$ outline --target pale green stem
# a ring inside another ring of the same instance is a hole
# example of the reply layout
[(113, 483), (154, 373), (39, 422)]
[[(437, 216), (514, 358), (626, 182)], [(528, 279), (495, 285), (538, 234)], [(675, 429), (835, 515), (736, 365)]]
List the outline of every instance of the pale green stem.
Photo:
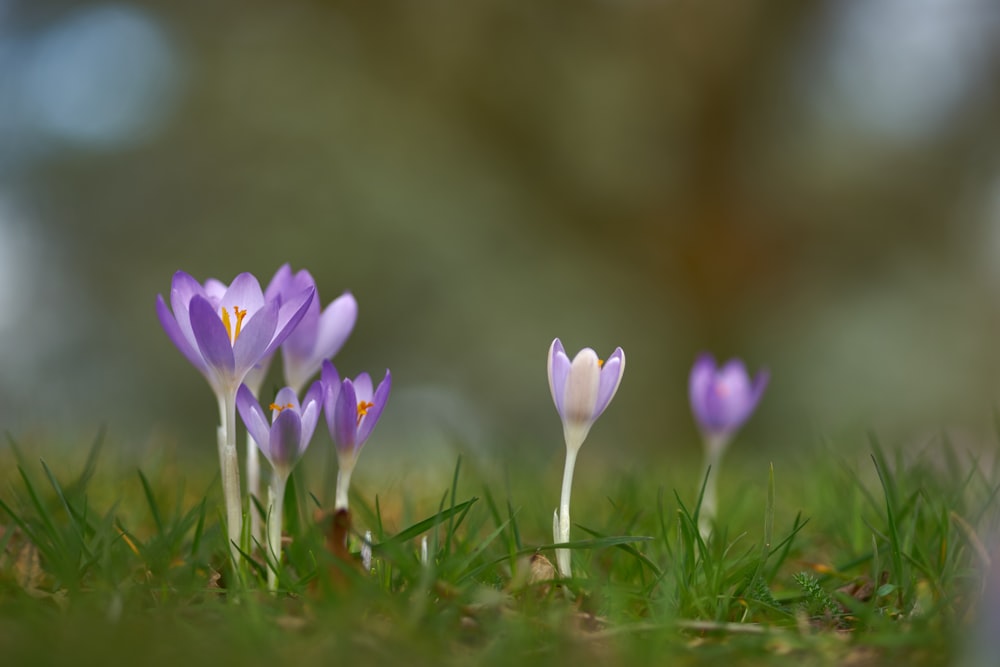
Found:
[(247, 472), (247, 490), (249, 499), (248, 510), (250, 514), (250, 531), (251, 545), (261, 543), (261, 518), (253, 499), (260, 499), (260, 478), (259, 447), (252, 437), (248, 432), (247, 436), (246, 447), (247, 460), (246, 464)]
[(274, 592), (277, 588), (277, 572), (281, 559), (281, 545), (283, 514), (283, 505), (287, 476), (274, 471), (269, 489), (268, 532), (268, 541), (267, 548), (269, 556), (273, 559), (274, 567), (268, 569), (268, 589)]
[(227, 527), (231, 556), (235, 565), (238, 561), (239, 553), (237, 548), (240, 543), (243, 516), (236, 442), (236, 417), (235, 392), (229, 392), (220, 398), (219, 403), (221, 424), (218, 433), (221, 477), (222, 481), (226, 512)]
[(352, 472), (353, 472), (353, 463), (346, 467), (341, 461), (341, 466), (338, 472), (337, 477), (335, 501), (335, 510), (348, 510), (348, 495)]
[[(559, 529), (558, 542), (565, 543), (570, 542), (570, 502), (573, 477), (576, 459), (579, 449), (568, 447), (564, 471), (560, 504), (558, 515), (558, 523)], [(558, 568), (561, 576), (565, 578), (571, 577), (571, 552), (567, 549), (556, 549), (556, 556)]]
[[(718, 505), (718, 486), (719, 470), (722, 457), (729, 440), (729, 436), (705, 436), (705, 459), (701, 479), (705, 481), (705, 487), (699, 514), (699, 529), (703, 539), (707, 540), (711, 534), (716, 524)], [(705, 480), (705, 473), (709, 474), (707, 480)]]

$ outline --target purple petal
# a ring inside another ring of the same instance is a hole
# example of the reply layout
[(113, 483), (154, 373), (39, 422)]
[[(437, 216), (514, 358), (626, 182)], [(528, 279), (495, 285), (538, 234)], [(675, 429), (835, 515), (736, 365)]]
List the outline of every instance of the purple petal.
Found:
[(391, 389), (391, 375), (387, 368), (384, 378), (377, 388), (371, 400), (372, 405), (368, 410), (366, 415), (362, 418), (361, 423), (358, 429), (358, 441), (361, 445), (366, 442), (379, 419), (387, 402), (388, 397)]
[(560, 340), (556, 338), (550, 346), (547, 365), (550, 390), (559, 415), (563, 415), (564, 394), (571, 363)]
[[(294, 386), (301, 386), (314, 371), (301, 368), (310, 364), (316, 347), (320, 316), (320, 299), (314, 280), (308, 271), (302, 270), (296, 274), (282, 293), (283, 299), (292, 297), (311, 288), (314, 292), (314, 296), (296, 327), (291, 331), (282, 345), (283, 354), (286, 364), (285, 374), (287, 378), (295, 375), (297, 382), (288, 382)], [(294, 373), (289, 372), (289, 363), (296, 367)]]
[[(291, 387), (284, 387), (277, 392), (273, 403), (284, 409), (290, 409), (286, 407), (290, 405), (292, 410), (300, 411), (300, 404), (296, 393)], [(277, 414), (272, 414), (272, 421), (276, 415)]]
[(215, 308), (219, 308), (228, 288), (226, 284), (214, 278), (210, 278), (205, 281), (203, 289), (203, 294)]
[(240, 376), (238, 380), (242, 381), (247, 372), (257, 364), (266, 356), (269, 344), (273, 337), (277, 319), (278, 306), (276, 302), (268, 302), (245, 322), (240, 333), (232, 347), (236, 372)]
[(372, 402), (373, 390), (373, 383), (369, 374), (364, 372), (356, 377), (353, 382), (353, 387), (355, 392), (356, 400), (359, 402), (363, 401), (368, 402)]
[(219, 314), (206, 298), (196, 294), (192, 299), (190, 305), (190, 312), (192, 328), (200, 351), (210, 369), (222, 378), (232, 378), (235, 364), (232, 347), (228, 336)]
[(598, 391), (594, 414), (595, 419), (601, 415), (608, 405), (619, 387), (625, 367), (625, 357), (622, 349), (618, 347), (601, 367)]
[(220, 307), (230, 311), (235, 307), (246, 311), (251, 318), (264, 305), (265, 301), (258, 280), (251, 273), (241, 273), (233, 280), (222, 299)]
[(292, 279), (292, 272), (289, 264), (285, 262), (276, 272), (269, 283), (264, 292), (264, 300), (267, 301), (278, 299)]
[(314, 296), (315, 290), (311, 288), (303, 292), (295, 295), (288, 300), (282, 299), (278, 313), (278, 320), (275, 328), (276, 332), (266, 352), (271, 353), (280, 346), (302, 318)]
[(350, 292), (346, 292), (327, 306), (320, 317), (314, 353), (319, 359), (334, 357), (343, 346), (353, 329), (357, 320), (358, 310), (357, 301)]
[(156, 312), (163, 328), (170, 339), (185, 357), (200, 371), (204, 373), (206, 369), (206, 364), (200, 353), (190, 345), (191, 344), (180, 329), (174, 317), (167, 307), (162, 297), (158, 295), (156, 303)]
[(716, 365), (714, 358), (709, 353), (700, 353), (692, 369), (689, 379), (689, 396), (693, 413), (697, 422), (703, 429), (707, 428), (711, 420), (706, 403), (706, 399), (714, 378)]
[(350, 379), (344, 379), (341, 384), (341, 388), (334, 407), (333, 424), (331, 436), (338, 449), (342, 451), (354, 451), (357, 440), (357, 404), (355, 392)]
[(301, 408), (302, 424), (302, 438), (303, 440), (302, 451), (307, 447), (313, 436), (315, 428), (318, 422), (319, 416), (322, 410), (325, 387), (322, 381), (315, 381), (307, 391), (302, 402)]
[(247, 385), (241, 385), (236, 397), (236, 406), (250, 436), (258, 445), (267, 456), (265, 448), (269, 446), (269, 428), (267, 420), (263, 411)]
[(291, 468), (298, 458), (302, 432), (300, 416), (297, 411), (289, 409), (281, 411), (275, 419), (271, 427), (269, 444), (270, 454), (269, 459), (276, 468), (282, 467)]
[(328, 360), (324, 360), (321, 369), (321, 381), (324, 387), (323, 402), (324, 413), (330, 433), (334, 432), (334, 416), (336, 401), (341, 388), (341, 383), (339, 375), (334, 365)]
[(182, 271), (177, 271), (173, 276), (170, 295), (171, 308), (180, 330), (193, 350), (198, 347), (191, 327), (189, 311), (191, 299), (197, 294), (206, 296), (202, 287), (193, 277)]

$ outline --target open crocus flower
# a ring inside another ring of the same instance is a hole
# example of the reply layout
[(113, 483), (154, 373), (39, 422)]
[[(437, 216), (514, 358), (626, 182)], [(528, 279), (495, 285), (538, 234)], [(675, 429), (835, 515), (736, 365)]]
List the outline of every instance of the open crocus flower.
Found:
[(710, 353), (703, 353), (697, 359), (692, 369), (689, 380), (689, 391), (692, 411), (702, 435), (705, 452), (705, 464), (707, 477), (699, 515), (702, 534), (707, 537), (715, 520), (717, 505), (717, 471), (723, 455), (734, 434), (746, 421), (756, 408), (769, 381), (769, 373), (762, 369), (752, 381), (743, 362), (738, 359), (732, 359), (719, 369)]
[(348, 493), (351, 476), (361, 449), (371, 434), (385, 406), (391, 387), (391, 373), (387, 370), (383, 379), (373, 391), (373, 382), (367, 373), (362, 373), (353, 381), (348, 378), (341, 380), (333, 364), (327, 360), (322, 363), (321, 377), (325, 388), (324, 410), (330, 434), (336, 448), (339, 466), (335, 502), (335, 510), (346, 510), (348, 506)]
[(301, 320), (313, 298), (314, 288), (306, 288), (288, 300), (266, 299), (256, 278), (248, 273), (239, 274), (228, 287), (218, 281), (210, 280), (203, 286), (187, 273), (178, 271), (173, 278), (170, 296), (171, 306), (169, 310), (162, 296), (157, 297), (156, 310), (161, 323), (168, 336), (189, 361), (204, 375), (217, 394), (235, 393), (249, 371), (267, 355), (273, 353)]
[(246, 385), (241, 387), (237, 395), (237, 408), (248, 430), (263, 454), (273, 467), (277, 477), (287, 478), (300, 457), (306, 450), (315, 430), (322, 407), (324, 388), (317, 380), (309, 389), (300, 404), (295, 391), (289, 387), (281, 388), (270, 405), (272, 420), (270, 424), (257, 400)]
[[(321, 382), (317, 381), (310, 387), (300, 405), (295, 391), (288, 386), (280, 390), (271, 404), (272, 418), (270, 425), (257, 400), (246, 385), (241, 386), (238, 392), (236, 402), (238, 410), (251, 436), (272, 466), (274, 473), (271, 478), (269, 510), (268, 515), (268, 552), (278, 563), (280, 555), (283, 509), (283, 501), (287, 480), (293, 468), (308, 446), (314, 433), (322, 407), (324, 388)], [(277, 583), (275, 567), (268, 572), (269, 587), (274, 591)]]
[[(357, 301), (350, 292), (345, 292), (321, 310), (319, 297), (316, 291), (316, 297), (310, 304), (298, 325), (281, 346), (285, 380), (288, 385), (299, 390), (320, 370), (322, 362), (333, 357), (343, 346), (352, 331), (357, 319), (358, 310)], [(289, 266), (285, 265), (279, 270), (283, 283), (281, 293), (283, 300), (310, 287), (315, 290), (315, 282), (308, 270), (302, 270), (292, 275)]]
[[(570, 361), (560, 340), (556, 338), (551, 344), (548, 355), (548, 376), (550, 388), (557, 410), (562, 420), (567, 453), (560, 506), (554, 515), (553, 529), (555, 543), (568, 543), (570, 536), (570, 502), (573, 473), (577, 454), (594, 422), (607, 407), (620, 385), (625, 366), (625, 355), (621, 348), (616, 348), (606, 362), (602, 362), (592, 348), (584, 348)], [(557, 549), (556, 554), (560, 574), (565, 577), (571, 577), (570, 554), (567, 549)]]
[(283, 342), (302, 317), (314, 296), (311, 288), (285, 301), (265, 298), (256, 278), (248, 273), (239, 274), (229, 286), (213, 279), (202, 285), (187, 273), (179, 271), (173, 276), (169, 309), (162, 296), (157, 296), (156, 311), (165, 332), (178, 349), (206, 378), (217, 396), (220, 413), (218, 443), (231, 553), (236, 559), (242, 524), (242, 506), (236, 445), (236, 393), (248, 373)]

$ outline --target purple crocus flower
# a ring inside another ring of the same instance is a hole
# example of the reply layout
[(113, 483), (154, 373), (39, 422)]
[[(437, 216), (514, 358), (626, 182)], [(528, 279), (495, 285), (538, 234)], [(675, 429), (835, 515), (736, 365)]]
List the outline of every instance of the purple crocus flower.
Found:
[(717, 512), (717, 496), (718, 469), (724, 453), (734, 434), (752, 414), (760, 400), (769, 380), (769, 373), (765, 370), (760, 370), (752, 382), (742, 361), (738, 359), (732, 359), (719, 369), (714, 359), (709, 353), (702, 353), (695, 362), (689, 378), (689, 389), (692, 411), (702, 434), (705, 451), (705, 481), (699, 513), (699, 527), (703, 537), (707, 540), (713, 529)]
[(618, 389), (625, 367), (625, 355), (619, 346), (605, 362), (601, 361), (593, 349), (584, 347), (571, 362), (560, 340), (556, 338), (550, 346), (548, 357), (548, 376), (550, 388), (556, 407), (564, 426), (564, 434), (567, 448), (578, 449), (582, 444), (594, 422), (605, 410)]
[[(625, 355), (620, 347), (616, 348), (606, 362), (602, 362), (592, 348), (584, 348), (570, 361), (560, 340), (556, 337), (550, 346), (548, 356), (548, 380), (555, 405), (563, 423), (564, 437), (567, 452), (560, 504), (553, 517), (553, 538), (555, 543), (565, 543), (570, 541), (570, 505), (572, 481), (577, 454), (594, 422), (605, 410), (618, 389), (623, 375), (625, 364)], [(557, 563), (561, 576), (569, 578), (571, 574), (570, 552), (566, 549), (556, 549)]]
[(752, 382), (743, 362), (738, 359), (732, 359), (719, 369), (714, 359), (709, 353), (703, 353), (697, 359), (690, 374), (689, 387), (691, 406), (696, 420), (705, 437), (728, 438), (743, 425), (756, 408), (768, 383), (769, 375), (768, 370), (760, 370)]
[(169, 309), (161, 295), (157, 297), (156, 310), (161, 323), (169, 338), (181, 352), (205, 377), (218, 395), (234, 394), (247, 374), (265, 356), (274, 352), (301, 320), (313, 299), (314, 289), (308, 288), (286, 300), (266, 299), (256, 278), (248, 273), (239, 274), (228, 287), (216, 280), (210, 280), (203, 286), (187, 273), (179, 271), (173, 276)]
[(335, 509), (347, 509), (350, 477), (361, 449), (371, 434), (386, 404), (391, 387), (391, 373), (387, 370), (383, 379), (375, 389), (368, 373), (363, 373), (352, 381), (348, 378), (341, 379), (334, 365), (326, 359), (322, 363), (321, 376), (325, 389), (324, 410), (329, 431), (337, 451), (339, 467), (336, 494)]
[(308, 446), (314, 433), (320, 414), (325, 387), (318, 381), (311, 386), (300, 404), (295, 389), (288, 387), (281, 389), (269, 407), (272, 413), (270, 425), (264, 412), (250, 389), (245, 385), (240, 386), (236, 399), (237, 408), (251, 436), (272, 466), (274, 473), (271, 477), (268, 511), (267, 552), (276, 565), (268, 570), (268, 585), (272, 591), (277, 587), (277, 564), (280, 560), (283, 513), (283, 502), (287, 480), (293, 468)]
[(156, 303), (157, 315), (167, 335), (184, 356), (204, 375), (217, 396), (220, 414), (218, 441), (221, 475), (225, 501), (228, 533), (233, 559), (237, 560), (242, 524), (242, 503), (236, 447), (236, 393), (248, 373), (279, 346), (299, 322), (313, 298), (314, 290), (310, 288), (284, 301), (265, 298), (256, 278), (248, 273), (239, 274), (229, 286), (211, 278), (203, 286), (187, 273), (179, 271), (173, 275), (169, 308), (159, 294)]
[(293, 467), (307, 448), (315, 430), (323, 404), (324, 386), (318, 381), (311, 386), (300, 404), (296, 392), (290, 387), (281, 388), (270, 406), (272, 412), (270, 425), (257, 400), (246, 385), (241, 386), (237, 394), (236, 403), (240, 415), (248, 431), (278, 475), (287, 479)]
[[(357, 301), (350, 292), (345, 292), (321, 310), (318, 292), (317, 296), (309, 306), (299, 324), (281, 346), (285, 379), (289, 386), (300, 388), (320, 370), (323, 360), (332, 358), (343, 346), (354, 327), (358, 312)], [(315, 289), (315, 280), (306, 269), (293, 274), (286, 264), (279, 272), (287, 276), (282, 296), (294, 294), (308, 287)]]

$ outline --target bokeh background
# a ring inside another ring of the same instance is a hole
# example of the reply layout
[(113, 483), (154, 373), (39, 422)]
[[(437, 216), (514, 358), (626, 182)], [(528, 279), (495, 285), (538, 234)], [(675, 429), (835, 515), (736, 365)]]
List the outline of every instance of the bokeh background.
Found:
[(587, 454), (610, 464), (698, 456), (699, 443), (687, 406), (687, 373), (701, 349), (771, 369), (772, 386), (735, 447), (771, 457), (829, 440), (859, 441), (872, 428), (892, 442), (921, 443), (943, 429), (972, 443), (991, 443), (992, 412), (1000, 391), (1000, 7), (994, 0), (857, 0), (508, 2), (107, 2), (0, 0), (0, 427), (23, 442), (83, 444), (105, 423), (116, 446), (139, 457), (162, 447), (214, 452), (215, 403), (208, 387), (161, 332), (152, 304), (178, 268), (202, 279), (252, 271), (264, 282), (285, 261), (314, 273), (324, 304), (348, 288), (361, 303), (358, 327), (335, 362), (346, 373), (394, 371), (394, 395), (366, 455), (450, 472), (457, 450), (486, 467), (520, 460), (561, 467), (561, 431), (549, 394), (544, 366), (548, 344), (559, 335), (571, 352), (590, 345), (603, 356), (622, 345), (629, 362), (619, 394), (590, 437)]

